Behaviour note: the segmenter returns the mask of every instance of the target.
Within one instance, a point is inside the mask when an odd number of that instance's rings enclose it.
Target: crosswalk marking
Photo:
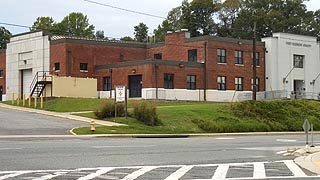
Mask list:
[[[294,175],[296,177],[307,177],[307,176],[294,162],[289,160],[287,160],[282,162],[286,163],[285,164]]]
[[[218,179],[216,180],[225,179],[229,168],[229,165],[227,164],[221,164],[223,165],[219,165],[214,174],[212,178],[213,179]]]
[[[191,169],[195,166],[183,166],[175,172],[173,173],[164,180],[176,180],[180,178],[185,174]]]
[[[265,178],[266,176],[265,168],[264,163],[257,162],[259,163],[254,163],[254,167],[253,178]]]
[[[34,180],[48,180],[61,175],[68,173],[69,172],[57,172],[55,173],[43,176],[39,178],[33,179]]]
[[[150,171],[159,169],[164,168],[174,169],[174,172],[170,170],[171,174],[161,178],[165,180],[176,180],[182,178],[180,177],[189,176],[197,172],[193,171],[196,169],[201,170],[201,168],[212,167],[216,168],[211,172],[207,172],[210,176],[207,180],[211,179],[222,180],[246,180],[265,179],[269,178],[276,179],[288,179],[295,178],[320,179],[320,175],[312,175],[310,176],[305,174],[302,169],[291,160],[283,160],[285,161],[262,162],[229,163],[223,164],[210,164],[188,165],[174,165],[152,166],[139,166],[117,167],[109,167],[87,168],[81,168],[70,170],[44,170],[4,171],[0,171],[0,180],[3,180],[13,178],[19,178],[20,175],[27,177],[28,175],[36,180],[47,180],[55,178],[61,176],[60,178],[68,178],[70,172],[70,177],[73,172],[84,172],[83,177],[81,177],[77,180],[90,180],[96,178],[102,177],[102,175],[107,174],[113,170],[122,169],[129,169],[129,174],[122,178],[122,180],[134,180],[145,174],[148,176],[148,172],[154,175],[152,176],[157,176],[156,171],[152,173]],[[270,168],[269,164],[280,164],[275,167],[273,165],[272,169],[277,168],[277,166],[282,167],[285,165],[287,167],[285,171],[287,175],[283,176],[278,173],[266,173]],[[244,175],[250,177],[233,177],[235,172],[231,171],[236,167],[237,171],[244,170]],[[35,178],[33,173],[44,173],[42,177]],[[248,166],[253,167],[249,170],[253,173],[248,173]],[[91,174],[87,174],[86,171],[90,171]],[[230,166],[233,168],[229,170]]]
[[[84,177],[79,178],[78,180],[89,180],[99,176],[108,172],[114,169],[115,168],[102,168],[100,169],[94,173],[88,175]]]
[[[147,172],[152,171],[150,170],[157,168],[152,166],[150,167],[144,167],[128,175],[121,180],[133,180],[142,175],[146,173]]]
[[[31,171],[22,171],[18,172],[12,173],[2,176],[0,176],[0,180],[2,180],[15,177],[23,174],[29,173]]]

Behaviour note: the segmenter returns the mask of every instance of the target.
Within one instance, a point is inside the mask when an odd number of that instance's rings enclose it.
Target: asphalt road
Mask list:
[[[262,175],[269,177],[288,177],[292,177],[294,173],[289,170],[284,160],[288,160],[292,164],[293,157],[288,157],[278,154],[290,147],[295,147],[304,146],[304,136],[295,135],[293,136],[247,136],[223,137],[167,139],[129,138],[82,138],[60,139],[0,139],[0,180],[1,178],[1,171],[12,171],[31,170],[32,177],[42,176],[50,170],[60,175],[53,179],[75,179],[95,173],[108,170],[109,174],[105,174],[103,179],[113,179],[116,177],[119,179],[140,169],[149,170],[149,173],[144,173],[143,176],[139,176],[140,179],[164,179],[186,165],[192,166],[188,174],[184,174],[184,179],[190,179],[190,177],[198,177],[195,179],[207,179],[212,177],[215,172],[219,171],[227,173],[225,177],[232,178],[251,177],[255,168],[260,166],[254,164],[257,162],[265,162]],[[320,145],[319,135],[315,135],[316,145]],[[306,171],[302,171],[308,178],[314,175]],[[64,176],[58,173],[66,173]],[[31,177],[27,173],[26,177]],[[227,163],[227,169],[224,167]]]
[[[65,135],[70,134],[70,129],[77,127],[88,126],[88,124],[82,122],[57,118],[49,116],[42,115],[34,113],[24,112],[6,109],[4,108],[0,108],[0,135]]]

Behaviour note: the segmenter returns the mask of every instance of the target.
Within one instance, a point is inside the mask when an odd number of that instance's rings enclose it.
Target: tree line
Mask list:
[[[148,40],[156,42],[164,41],[165,34],[169,31],[174,31],[184,29],[188,29],[193,37],[195,36],[208,35],[246,39],[252,39],[253,23],[257,22],[257,38],[267,37],[272,35],[275,32],[281,32],[305,35],[314,36],[320,39],[320,10],[314,11],[308,11],[304,3],[309,0],[226,0],[223,2],[220,0],[193,0],[190,2],[187,0],[183,0],[180,6],[174,8],[168,12],[168,14],[161,24],[153,31],[154,36],[150,37],[148,35],[149,28],[142,22],[134,27],[134,38],[127,36],[121,38],[120,40],[129,41],[147,42]],[[51,17],[38,17],[33,24],[29,31],[46,30],[56,35],[84,37],[91,38],[108,39],[104,34],[104,30],[99,30],[95,31],[95,26],[90,24],[87,16],[78,12],[73,12],[63,18],[62,22],[57,22]],[[7,42],[11,35],[9,31],[3,27],[0,27],[0,49],[5,48]]]

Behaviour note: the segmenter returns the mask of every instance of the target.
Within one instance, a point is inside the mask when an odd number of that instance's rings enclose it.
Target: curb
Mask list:
[[[320,152],[319,152],[306,156],[302,156],[298,157],[293,161],[297,164],[303,168],[308,170],[319,175],[320,175]]]

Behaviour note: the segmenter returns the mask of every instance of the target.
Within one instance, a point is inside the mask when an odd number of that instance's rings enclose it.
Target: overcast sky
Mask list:
[[[155,28],[163,21],[163,19],[136,14],[94,4],[81,0],[1,0],[0,23],[10,23],[31,26],[38,16],[49,16],[58,22],[71,12],[81,12],[88,16],[89,20],[89,23],[95,25],[95,30],[104,30],[105,36],[117,38],[129,35],[133,37],[133,27],[143,21],[149,28],[149,33],[152,33]],[[165,17],[170,10],[175,7],[181,5],[182,0],[91,0],[101,3],[150,14]],[[305,4],[307,4],[308,10],[316,10],[320,9],[320,0],[311,0]],[[0,26],[4,26],[14,34],[26,32],[29,29],[23,28],[19,28],[0,24]]]

